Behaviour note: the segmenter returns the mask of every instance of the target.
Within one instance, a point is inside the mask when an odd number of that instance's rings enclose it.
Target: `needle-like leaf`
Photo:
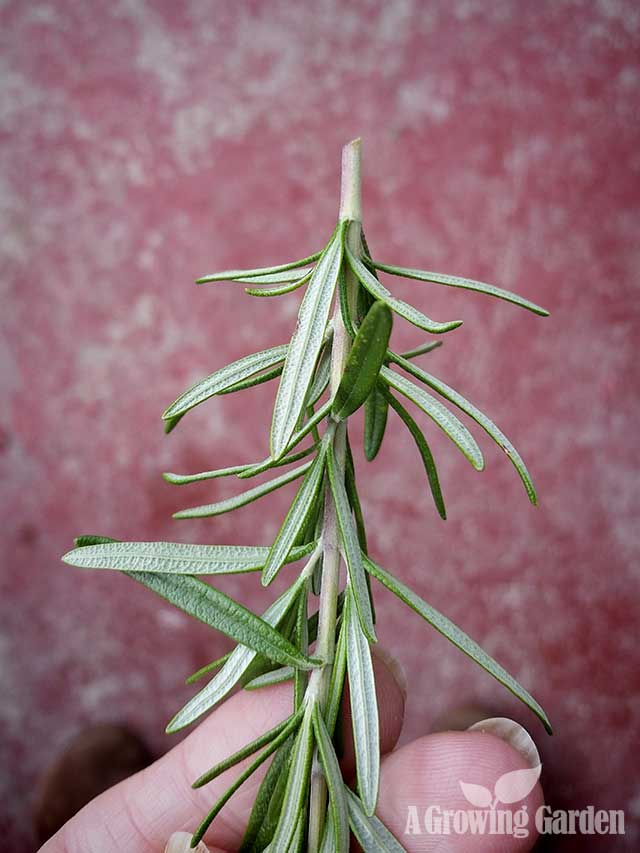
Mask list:
[[[273,460],[270,456],[261,462],[247,466],[241,471],[237,473],[238,479],[247,479],[277,467],[285,466],[308,456],[318,449],[318,444],[313,444],[303,450],[288,455],[278,460]]]
[[[78,547],[64,555],[61,559],[68,564],[82,568],[117,570],[127,572],[143,572],[169,574],[208,575],[245,573],[261,570],[269,554],[269,548],[258,546],[230,545],[202,545],[161,542],[119,542],[111,540],[105,543],[99,543]],[[304,546],[295,548],[287,555],[286,562],[298,560],[312,552],[315,546],[311,543]]]
[[[257,284],[272,284],[276,285],[297,282],[309,275],[313,270],[312,266],[303,268],[294,268],[283,272],[266,274],[258,276],[250,276],[237,278],[233,280],[240,283]]]
[[[204,379],[199,381],[192,386],[167,408],[163,414],[163,419],[170,420],[184,414],[192,408],[213,396],[219,394],[245,379],[278,363],[284,361],[288,349],[287,345],[281,345],[246,356],[216,371]]]
[[[484,467],[484,460],[479,447],[471,434],[458,418],[437,400],[410,381],[384,366],[381,370],[381,378],[389,385],[413,402],[432,419],[459,448],[476,470],[481,471]]]
[[[200,668],[185,679],[185,684],[188,685],[192,684],[200,680],[200,679],[224,665],[228,660],[232,653],[233,652],[229,652]]]
[[[378,280],[362,262],[351,251],[348,246],[344,246],[348,263],[358,279],[367,290],[377,299],[382,301],[393,311],[417,327],[434,334],[438,334],[453,330],[461,325],[462,321],[453,321],[442,323],[432,320],[417,309],[401,300],[394,297]]]
[[[402,357],[406,359],[411,359],[429,353],[442,346],[443,341],[441,340],[427,342],[414,348],[401,353]]]
[[[245,293],[258,297],[273,297],[287,294],[296,290],[308,282],[313,274],[313,270],[309,270],[303,277],[275,286],[267,288],[245,288]],[[250,278],[243,281],[253,281]],[[261,279],[256,279],[257,282],[261,282]]]
[[[248,691],[257,690],[269,686],[285,682],[293,679],[295,671],[292,667],[283,667],[269,671],[258,676],[244,685],[244,689]]]
[[[284,563],[297,537],[313,508],[315,498],[323,478],[328,441],[324,440],[293,501],[269,553],[262,575],[262,583],[265,587],[273,580]]]
[[[377,456],[383,440],[386,428],[388,412],[388,403],[384,395],[376,384],[365,401],[364,436],[364,453],[367,460],[372,461]]]
[[[227,660],[219,673],[194,696],[186,704],[173,718],[167,726],[167,732],[173,733],[189,725],[220,702],[247,674],[257,656],[257,652],[246,645],[238,645],[229,655]],[[266,609],[262,617],[263,622],[276,629],[287,615],[290,608],[297,598],[303,581],[299,579]]]
[[[215,503],[188,508],[174,513],[173,518],[180,519],[209,517],[220,515],[246,505],[276,490],[302,476],[307,472],[313,463],[311,461],[262,484],[232,497]]]
[[[271,839],[276,826],[285,790],[289,761],[294,737],[290,735],[287,741],[282,744],[276,754],[259,788],[249,819],[243,840],[240,849],[240,853],[253,853],[253,851],[264,851]]]
[[[297,327],[290,342],[274,408],[271,432],[271,455],[277,459],[284,454],[304,406],[315,367],[325,336],[325,332],[342,258],[342,234],[344,226],[340,225],[321,256],[308,285],[299,310]]]
[[[344,550],[344,554],[348,569],[350,586],[351,591],[363,632],[370,642],[376,642],[376,637],[361,550],[356,527],[349,503],[344,483],[344,472],[337,469],[333,448],[329,447],[327,455],[327,471],[336,510],[336,514]]]
[[[341,706],[347,666],[347,621],[345,617],[341,622],[334,653],[334,658],[325,712],[325,720],[328,734],[333,737]]]
[[[359,328],[348,356],[340,384],[334,398],[332,413],[336,419],[343,420],[355,412],[365,401],[374,388],[377,381],[380,369],[386,358],[387,348],[392,326],[392,315],[390,310],[383,302],[376,302],[370,309]]]
[[[347,621],[347,662],[358,789],[367,815],[372,815],[375,811],[378,794],[380,761],[379,728],[378,710],[375,689],[375,683],[369,643],[361,627],[352,594],[350,592],[345,617]]]
[[[334,826],[334,853],[346,853],[349,849],[349,829],[348,810],[341,771],[332,741],[321,715],[318,705],[313,706],[312,719],[316,743],[326,780],[329,793],[331,819]]]
[[[288,851],[296,831],[298,815],[303,812],[309,786],[310,774],[314,743],[311,706],[306,706],[304,717],[297,736],[292,756],[291,764],[283,804],[278,823],[271,845],[272,851]]]
[[[275,266],[256,269],[244,270],[230,270],[206,275],[196,280],[197,284],[219,281],[230,280],[237,280],[243,278],[254,278],[277,274],[300,268],[317,261],[321,253],[315,253],[305,258],[285,264]]]
[[[368,851],[379,853],[406,853],[405,849],[375,815],[368,815],[360,799],[345,785],[344,787],[348,808],[350,826],[362,849]]]
[[[365,566],[372,575],[456,646],[514,694],[519,699],[539,718],[548,732],[552,734],[552,728],[545,712],[532,696],[502,667],[466,634],[446,617],[436,610],[400,581],[364,555]]]
[[[441,518],[446,521],[446,510],[443,499],[438,475],[435,463],[429,446],[417,424],[406,409],[402,405],[389,391],[385,391],[388,402],[396,412],[404,423],[414,440],[422,458],[434,502]]]
[[[398,355],[392,353],[392,360],[416,378],[423,382],[463,411],[479,424],[496,443],[502,448],[520,476],[528,496],[532,504],[536,505],[537,499],[535,488],[530,475],[522,458],[514,446],[499,428],[480,410],[452,388],[440,380]]]
[[[549,316],[549,312],[536,304],[516,294],[489,284],[464,278],[438,273],[394,266],[372,261],[373,266],[379,270],[396,276],[475,291],[496,297],[524,308],[540,316]]]
[[[256,375],[235,383],[224,389],[218,392],[218,396],[224,396],[254,387],[255,387],[280,376],[285,362],[281,362],[274,367],[264,371]]]

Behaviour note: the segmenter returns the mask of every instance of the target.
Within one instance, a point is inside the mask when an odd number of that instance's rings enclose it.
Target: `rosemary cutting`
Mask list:
[[[211,517],[237,509],[297,479],[301,482],[275,539],[270,545],[202,545],[156,542],[122,542],[100,536],[81,536],[63,560],[75,567],[120,570],[187,613],[236,641],[235,650],[194,673],[187,682],[210,679],[169,722],[167,732],[181,731],[225,699],[238,686],[251,691],[282,682],[292,682],[291,716],[211,769],[192,784],[200,788],[240,762],[254,757],[195,830],[192,843],[195,848],[232,794],[268,759],[273,759],[258,791],[240,850],[348,852],[352,833],[365,851],[399,851],[403,848],[375,815],[380,771],[379,723],[371,645],[377,641],[371,579],[397,597],[519,698],[552,732],[544,710],[522,686],[465,633],[369,556],[348,431],[349,417],[364,405],[364,451],[367,461],[375,458],[383,441],[389,408],[399,417],[415,441],[437,511],[444,520],[446,511],[434,458],[422,430],[406,406],[411,403],[441,429],[478,472],[484,468],[483,455],[473,435],[452,410],[461,410],[474,421],[503,449],[519,475],[531,503],[536,504],[536,491],[522,457],[499,428],[456,390],[415,364],[415,359],[441,344],[437,338],[399,355],[389,347],[394,314],[430,335],[442,335],[460,326],[461,320],[437,321],[393,295],[379,280],[378,273],[480,292],[505,300],[544,317],[549,312],[522,297],[483,282],[385,264],[373,259],[362,229],[360,140],[353,141],[343,148],[341,201],[337,226],[323,249],[300,260],[268,268],[227,271],[204,276],[197,283],[240,282],[253,297],[277,297],[306,287],[291,341],[247,356],[219,369],[184,392],[163,414],[166,432],[173,430],[188,411],[213,397],[243,390],[279,378],[271,427],[269,455],[261,461],[191,474],[166,473],[164,478],[177,486],[226,476],[247,480],[281,466],[287,470],[228,499],[179,511],[175,518]],[[259,616],[199,577],[260,571],[263,586],[269,586],[285,565],[303,563],[289,587]],[[357,772],[355,792],[345,784],[339,763],[343,688],[348,681]]]

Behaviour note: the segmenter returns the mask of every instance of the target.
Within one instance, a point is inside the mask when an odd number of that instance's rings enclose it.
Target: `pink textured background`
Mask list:
[[[435,515],[411,441],[392,419],[387,445],[373,466],[358,463],[374,555],[470,633],[522,681],[546,707],[558,731],[553,740],[501,687],[383,592],[378,595],[381,640],[404,662],[411,686],[404,738],[423,733],[445,709],[473,700],[525,721],[542,747],[548,797],[556,806],[626,808],[627,838],[554,842],[550,849],[634,850],[640,841],[638,654],[638,383],[637,358],[640,135],[638,102],[640,11],[632,0],[589,2],[477,2],[301,3],[17,2],[0,4],[2,262],[0,464],[3,539],[0,614],[0,808],[4,850],[30,850],[29,810],[33,780],[66,740],[90,720],[130,721],[160,750],[167,747],[162,726],[192,691],[179,685],[184,676],[228,647],[224,639],[167,607],[126,578],[70,570],[57,559],[80,531],[126,538],[268,543],[275,534],[291,491],[219,519],[173,523],[170,512],[238,489],[224,480],[178,490],[160,480],[162,470],[188,471],[263,458],[274,385],[200,407],[169,437],[163,437],[160,412],[187,384],[245,352],[285,341],[292,331],[298,299],[253,301],[234,285],[195,289],[192,279],[215,268],[282,261],[318,249],[333,227],[337,206],[340,146],[356,134],[365,138],[365,226],[375,257],[475,277],[517,290],[552,309],[548,321],[485,297],[417,283],[391,285],[439,320],[459,316],[466,321],[429,360],[429,369],[471,398],[500,423],[529,463],[541,497],[540,509],[531,508],[512,468],[480,430],[488,470],[479,477],[441,434],[430,430],[451,518],[444,524]],[[256,604],[263,596],[252,576],[224,580],[219,586]],[[394,342],[405,347],[421,340],[419,332],[397,321]]]

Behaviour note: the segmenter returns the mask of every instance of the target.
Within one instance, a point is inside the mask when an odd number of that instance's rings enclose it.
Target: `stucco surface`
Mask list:
[[[181,679],[229,647],[223,637],[190,621],[126,578],[71,569],[58,561],[78,532],[96,532],[119,538],[269,544],[278,529],[292,490],[212,521],[172,522],[175,509],[227,495],[239,487],[224,480],[178,489],[161,481],[162,470],[196,471],[265,457],[274,384],[205,404],[165,438],[159,413],[189,383],[246,352],[286,341],[293,330],[299,297],[254,301],[233,284],[196,288],[192,279],[216,268],[270,264],[320,249],[333,227],[337,210],[340,145],[356,135],[364,137],[364,223],[373,254],[382,260],[476,277],[518,291],[552,310],[545,320],[490,298],[415,282],[389,281],[395,292],[439,319],[461,316],[465,323],[422,363],[489,413],[521,450],[539,490],[540,507],[531,507],[512,467],[479,429],[488,469],[478,475],[439,431],[429,428],[450,515],[445,524],[435,514],[412,442],[392,419],[382,455],[371,465],[357,461],[373,555],[468,632],[525,684],[546,708],[558,732],[552,739],[501,687],[382,590],[377,595],[381,642],[404,663],[410,685],[404,740],[424,732],[446,709],[473,701],[524,721],[541,745],[548,798],[555,806],[625,808],[627,836],[590,842],[598,850],[637,850],[640,810],[638,664],[638,253],[640,150],[638,111],[640,10],[634,2],[457,2],[318,3],[10,2],[0,3],[1,165],[0,457],[2,553],[0,616],[0,821],[6,850],[30,850],[29,807],[34,779],[65,741],[89,721],[129,721],[160,751],[168,746],[163,724],[190,694]],[[255,605],[272,597],[251,576],[223,579],[220,588]],[[421,340],[418,330],[396,321],[393,342],[405,348]],[[549,849],[585,850],[584,841],[568,838]]]

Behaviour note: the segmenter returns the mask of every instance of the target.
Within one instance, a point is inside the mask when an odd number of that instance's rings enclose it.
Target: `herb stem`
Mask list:
[[[324,558],[319,608],[318,632],[315,655],[324,661],[323,665],[312,672],[307,693],[307,701],[317,701],[322,711],[326,702],[333,664],[337,615],[337,601],[340,582],[340,556],[339,535],[335,505],[329,483],[326,487],[324,519],[321,537]],[[361,253],[360,224],[362,219],[361,200],[361,139],[356,139],[344,146],[342,153],[341,195],[339,220],[349,222],[346,239],[351,251],[357,256]],[[321,842],[326,813],[327,789],[316,749],[313,761],[310,798],[308,853],[317,853]],[[351,344],[351,339],[344,325],[340,305],[336,304],[333,317],[333,337],[330,386],[331,396],[335,395],[341,381]],[[346,422],[340,422],[335,427],[334,450],[337,468],[344,476],[346,453]],[[347,270],[347,288],[350,302],[354,297],[357,282],[352,272]]]

